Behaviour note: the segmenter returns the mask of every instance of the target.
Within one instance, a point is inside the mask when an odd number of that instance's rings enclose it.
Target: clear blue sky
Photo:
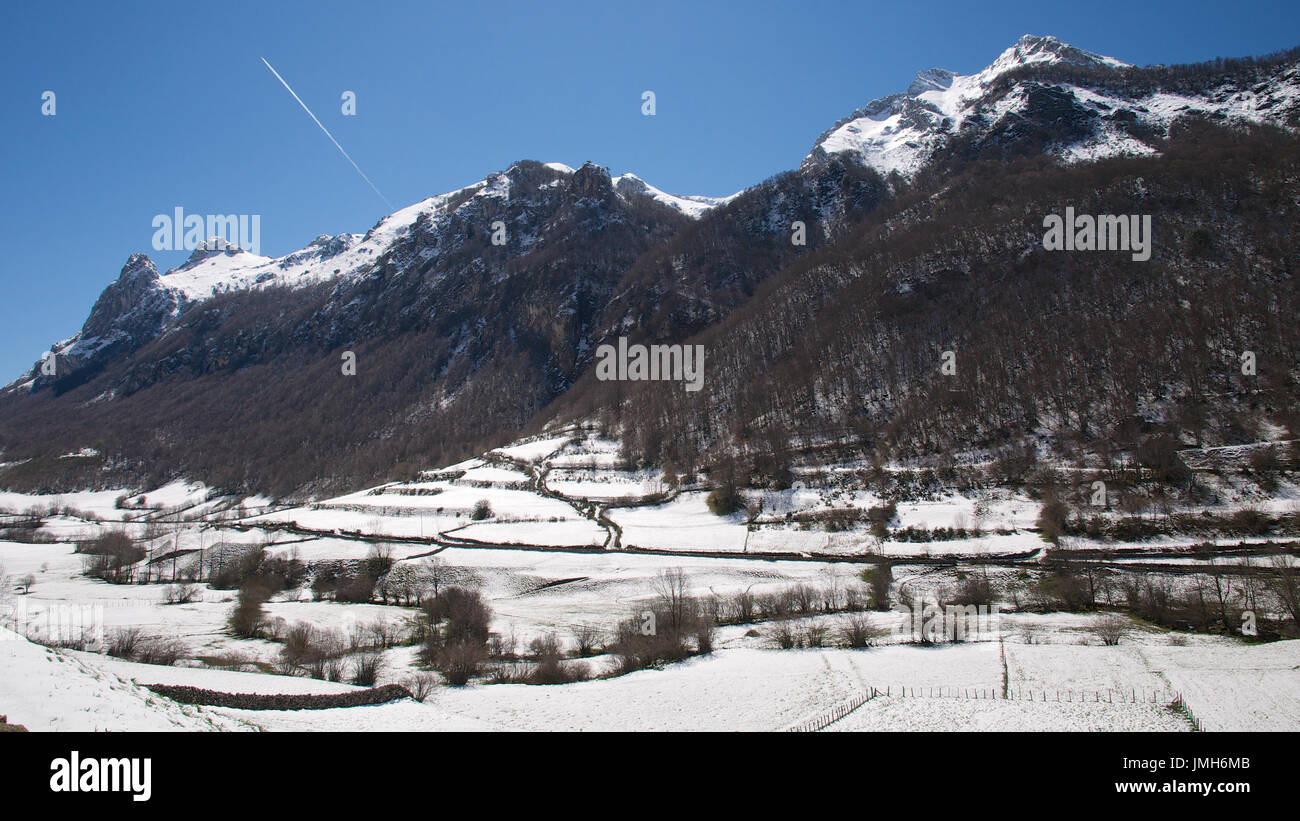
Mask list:
[[[320,233],[363,232],[389,211],[258,59],[269,59],[395,207],[466,185],[519,159],[604,164],[616,174],[631,171],[669,192],[723,195],[797,165],[822,130],[873,98],[905,89],[917,69],[939,66],[967,74],[984,67],[1023,33],[1052,34],[1071,44],[1139,64],[1191,62],[1219,56],[1257,55],[1300,44],[1300,3],[1282,2],[950,2],[712,2],[708,0],[582,3],[272,2],[205,4],[7,2],[0,30],[0,90],[3,94],[0,286],[0,383],[14,377],[52,343],[78,330],[95,298],[133,252],[148,252],[162,270],[181,264],[185,252],[153,252],[151,219],[180,205],[188,213],[260,213],[262,254],[277,256],[304,246]],[[339,96],[347,89],[357,94],[357,117],[342,116]],[[57,115],[41,117],[41,94],[50,89],[57,94]],[[641,117],[641,92],[657,93],[657,116]]]

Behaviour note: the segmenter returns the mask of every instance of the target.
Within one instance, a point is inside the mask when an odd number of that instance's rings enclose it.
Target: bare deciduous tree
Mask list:
[[[602,631],[596,626],[589,624],[582,624],[572,629],[574,637],[577,653],[580,657],[586,658],[594,654],[602,638]]]
[[[1290,556],[1279,549],[1270,558],[1271,572],[1264,576],[1265,585],[1277,598],[1289,615],[1294,626],[1300,627],[1300,565]]]

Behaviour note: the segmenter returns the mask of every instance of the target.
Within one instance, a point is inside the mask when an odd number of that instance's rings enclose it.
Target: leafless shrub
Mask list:
[[[344,682],[346,670],[346,655],[332,655],[325,658],[316,669],[313,669],[314,677],[333,682]]]
[[[1054,544],[1059,542],[1060,536],[1064,533],[1065,525],[1069,510],[1065,503],[1056,496],[1054,492],[1050,491],[1044,494],[1042,506],[1037,521],[1040,535],[1043,540]]]
[[[486,658],[486,651],[483,644],[469,641],[461,641],[447,644],[438,648],[434,661],[435,667],[450,685],[459,687],[464,686],[473,678],[478,675],[481,667]]]
[[[790,589],[789,594],[790,605],[794,612],[803,615],[807,615],[813,612],[814,601],[817,597],[813,588],[806,584],[798,584]]]
[[[150,637],[141,640],[132,659],[141,663],[168,666],[174,665],[188,654],[188,649],[182,641],[173,637]]]
[[[1050,574],[1045,575],[1030,586],[1030,595],[1037,609],[1044,612],[1056,611],[1079,612],[1092,609],[1095,605],[1095,586],[1081,573],[1077,565],[1061,564]]]
[[[405,677],[401,683],[412,695],[417,701],[426,702],[436,689],[436,679],[432,674],[421,673]]]
[[[346,670],[347,641],[335,631],[323,630],[306,623],[297,622],[290,625],[283,632],[280,658],[282,669],[298,674],[304,673],[316,679],[339,682],[343,680]]]
[[[527,681],[534,684],[561,684],[590,678],[589,666],[582,663],[567,663],[562,660],[563,650],[559,638],[554,634],[549,634],[533,641],[530,646],[537,663],[528,676]]]
[[[558,637],[553,633],[549,633],[532,640],[529,645],[530,652],[538,661],[549,658],[560,658],[562,654],[562,647]]]
[[[87,628],[82,630],[78,635],[72,635],[56,634],[57,637],[46,640],[36,637],[28,636],[30,640],[48,647],[81,651],[93,649],[96,645],[95,630]]]
[[[1171,583],[1165,579],[1149,577],[1145,579],[1127,581],[1122,588],[1130,610],[1140,617],[1154,623],[1164,625],[1172,625],[1174,620],[1174,593]]]
[[[312,643],[314,628],[307,622],[294,622],[286,628],[280,637],[282,642],[281,657],[294,666],[298,666],[308,656]]]
[[[826,640],[830,630],[824,626],[816,624],[810,624],[805,626],[802,632],[802,645],[811,648],[820,648],[825,646]]]
[[[616,639],[609,649],[617,655],[616,670],[623,673],[655,666],[667,662],[679,661],[690,656],[691,652],[685,642],[685,633],[656,629],[664,620],[657,609],[636,618],[627,619],[619,623],[615,632]],[[646,622],[645,617],[652,615],[652,619]],[[647,624],[654,624],[647,630]]]
[[[391,544],[385,543],[377,543],[371,545],[365,562],[368,575],[376,579],[381,578],[391,570],[395,562],[393,555],[393,548]]]
[[[106,644],[106,653],[111,656],[126,659],[130,659],[134,657],[139,646],[144,637],[144,631],[138,627],[115,629],[110,635]]]
[[[256,672],[258,668],[257,663],[247,655],[238,651],[233,651],[205,658],[206,665],[216,668],[237,671],[247,671]]]
[[[77,551],[89,555],[83,561],[84,571],[86,575],[116,584],[130,583],[134,576],[135,566],[147,556],[146,551],[135,543],[125,532],[115,530],[107,532],[93,540],[80,544]]]
[[[817,591],[820,599],[819,606],[823,612],[830,613],[835,612],[840,609],[842,601],[844,597],[838,578],[832,575],[827,585]]]
[[[518,640],[512,629],[508,634],[491,633],[489,639],[489,652],[492,658],[499,659],[514,659],[518,645]]]
[[[845,587],[843,595],[843,603],[845,611],[854,612],[862,611],[867,608],[868,600],[861,585],[851,584]]]
[[[266,619],[264,605],[271,595],[270,590],[250,580],[240,590],[237,603],[227,621],[232,633],[241,638],[255,638],[260,635]]]
[[[957,588],[949,603],[961,606],[991,606],[997,596],[990,580],[986,574],[968,576],[957,583]]]
[[[685,631],[697,611],[695,600],[689,596],[689,584],[686,576],[681,568],[670,568],[660,571],[654,582],[654,588],[657,595],[657,626],[659,630],[669,633],[679,633]]]
[[[440,637],[446,644],[469,641],[482,644],[489,640],[491,617],[491,609],[478,591],[457,587],[446,587],[439,596],[423,601],[422,606],[430,624],[440,627]]]
[[[1092,634],[1106,646],[1117,646],[1123,637],[1131,631],[1132,627],[1131,622],[1126,618],[1117,614],[1107,614],[1096,620],[1092,627]]]
[[[589,664],[585,662],[568,662],[563,667],[564,683],[570,683],[590,680],[592,677],[592,672]]]
[[[766,619],[783,619],[792,615],[792,596],[788,590],[774,593],[763,594],[755,599],[761,616]]]
[[[589,624],[584,624],[572,629],[578,657],[586,658],[594,655],[599,646],[602,636],[602,631],[596,626]]]
[[[697,618],[704,620],[716,625],[721,621],[724,607],[721,597],[715,593],[711,593],[697,601]]]
[[[867,617],[859,614],[843,617],[840,628],[840,637],[846,647],[859,649],[872,646],[883,633],[882,629],[871,624]]]
[[[202,600],[203,590],[198,584],[175,584],[167,585],[163,591],[163,599],[166,604],[175,605],[186,604]]]
[[[386,649],[396,645],[400,637],[400,630],[397,624],[383,619],[379,619],[367,624],[366,629],[375,648]]]
[[[736,593],[732,599],[733,617],[737,623],[747,623],[754,620],[756,609],[755,597],[748,588],[746,590]]]
[[[367,603],[373,600],[376,587],[376,578],[365,571],[357,574],[339,578],[334,589],[334,597],[336,601],[350,603]]]
[[[796,647],[798,642],[798,636],[793,623],[790,620],[786,619],[777,622],[773,627],[772,632],[772,636],[781,649],[791,649]]]
[[[351,683],[358,686],[373,687],[377,682],[378,676],[384,666],[384,659],[382,653],[363,653],[353,657],[353,672]]]
[[[1271,572],[1264,577],[1264,584],[1274,595],[1282,605],[1295,627],[1300,627],[1300,564],[1278,548],[1270,558]]]
[[[891,605],[890,596],[890,589],[892,582],[892,567],[887,563],[880,563],[866,570],[863,575],[866,582],[871,592],[871,606],[876,610],[881,612],[888,611]]]
[[[532,671],[531,665],[518,662],[498,663],[491,665],[487,672],[488,681],[495,684],[527,683]]]
[[[706,617],[699,619],[695,627],[696,650],[700,655],[711,653],[714,648],[714,644],[716,633],[716,625],[712,618]]]

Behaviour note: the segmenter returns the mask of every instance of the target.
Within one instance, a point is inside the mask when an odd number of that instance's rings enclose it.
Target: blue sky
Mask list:
[[[917,70],[937,66],[968,74],[985,66],[1024,33],[1053,34],[1076,46],[1139,64],[1192,62],[1219,56],[1255,55],[1300,45],[1300,3],[1288,2],[1090,2],[1061,5],[1032,2],[761,2],[445,3],[372,1],[367,3],[222,3],[218,14],[189,3],[9,3],[0,35],[0,91],[3,95],[0,287],[0,382],[16,376],[54,342],[77,331],[95,299],[133,252],[148,252],[162,271],[183,262],[186,252],[153,252],[151,220],[180,206],[188,213],[261,214],[261,253],[276,256],[303,247],[319,233],[364,232],[389,210],[260,62],[267,57],[396,208],[471,183],[520,159],[603,164],[616,174],[630,171],[672,193],[724,195],[797,165],[823,129],[875,97],[905,89]],[[348,89],[357,95],[357,116],[342,116],[340,95]],[[639,113],[644,89],[658,97],[655,118]],[[56,116],[41,116],[42,92],[56,92]]]

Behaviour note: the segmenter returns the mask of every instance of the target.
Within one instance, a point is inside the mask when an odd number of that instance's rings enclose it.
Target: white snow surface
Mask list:
[[[75,655],[34,644],[0,626],[0,708],[12,721],[34,731],[98,732],[103,731],[220,731],[250,729],[244,722],[209,710],[175,703],[159,696],[126,679],[86,663]]]
[[[862,563],[823,561],[813,552],[844,558],[882,553],[895,557],[893,584],[921,597],[956,584],[960,571],[920,560],[924,556],[1025,553],[1043,546],[1032,526],[1041,504],[1002,488],[900,500],[889,529],[965,529],[967,538],[914,542],[874,537],[865,521],[832,530],[807,516],[834,511],[864,511],[885,501],[873,492],[831,482],[743,492],[751,511],[719,516],[708,510],[706,485],[622,464],[619,443],[573,425],[520,441],[422,477],[258,515],[272,500],[220,497],[198,483],[178,482],[145,492],[104,491],[53,496],[0,494],[0,505],[18,513],[35,509],[51,542],[0,542],[0,622],[26,637],[0,631],[0,713],[33,729],[580,730],[776,730],[809,723],[875,690],[887,691],[827,726],[827,730],[1189,730],[1192,716],[1169,707],[1177,695],[1207,730],[1300,730],[1300,640],[1249,646],[1229,637],[1174,633],[1137,623],[1119,646],[1102,646],[1095,630],[1102,613],[1005,613],[990,636],[969,644],[928,647],[900,645],[900,612],[863,614],[886,637],[874,648],[781,650],[773,621],[719,627],[712,655],[623,676],[553,687],[476,683],[464,689],[440,687],[429,701],[294,713],[186,708],[151,694],[138,685],[183,684],[228,692],[321,693],[345,691],[349,686],[272,674],[283,646],[272,640],[236,638],[226,627],[236,593],[201,584],[197,600],[168,605],[163,583],[112,585],[86,576],[74,540],[121,528],[154,550],[181,550],[180,572],[203,553],[263,547],[272,555],[312,563],[364,560],[381,543],[406,577],[476,589],[492,607],[491,630],[522,648],[550,634],[572,649],[577,631],[591,627],[608,636],[618,623],[645,611],[665,570],[682,569],[691,597],[769,596],[803,584],[820,589],[863,590]],[[187,649],[181,667],[155,667],[79,651],[45,649],[51,626],[88,608],[106,634],[129,627],[179,642]],[[314,601],[306,586],[279,593],[265,607],[273,628],[302,623],[346,636],[381,622],[392,631],[407,628],[417,611],[407,604]],[[387,649],[379,684],[398,683],[421,671],[414,646]],[[846,616],[818,614],[794,620],[838,634]],[[1284,483],[1270,510],[1295,510],[1300,494]],[[582,661],[597,675],[609,671],[611,656]],[[991,570],[995,586],[1014,577],[1020,567]],[[1224,490],[1224,512],[1250,502]],[[827,475],[861,469],[851,461],[826,468]],[[484,499],[492,514],[476,521],[469,513]],[[1118,553],[1167,543],[1112,544]],[[516,487],[531,476],[543,477],[541,489]],[[163,581],[177,569],[170,560],[161,566]],[[36,582],[26,590],[16,581],[30,573]],[[175,509],[206,520],[175,520]],[[998,699],[1004,685],[1018,697]]]

